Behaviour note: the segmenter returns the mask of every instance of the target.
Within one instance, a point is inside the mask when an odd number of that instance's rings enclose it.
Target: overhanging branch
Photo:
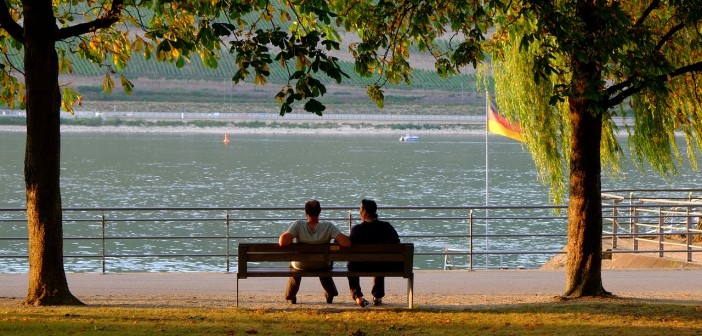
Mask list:
[[[643,23],[653,10],[657,8],[660,4],[660,0],[653,0],[638,19],[634,25],[634,27],[638,27],[639,26]]]
[[[10,13],[9,8],[5,0],[0,0],[0,28],[5,29],[11,37],[20,42],[24,42],[24,31],[23,27],[18,24],[12,17]]]
[[[620,104],[629,97],[641,91],[645,87],[642,85],[632,86],[633,80],[631,79],[611,87],[607,90],[611,95],[615,92],[619,92],[617,95],[609,99],[607,104],[607,108],[610,108]],[[702,61],[681,67],[670,72],[669,73],[657,76],[647,81],[648,82],[664,83],[678,76],[690,73],[702,72]]]
[[[78,36],[101,29],[108,28],[120,20],[121,15],[123,8],[123,0],[114,0],[110,9],[102,16],[94,20],[60,29],[58,39],[61,40],[71,37]]]
[[[685,23],[679,23],[679,24],[673,27],[660,39],[655,48],[655,50],[660,50],[666,42],[668,42],[675,34],[676,33],[681,30],[685,27]]]

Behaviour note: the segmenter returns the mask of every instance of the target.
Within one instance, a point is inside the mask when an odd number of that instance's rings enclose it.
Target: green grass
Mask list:
[[[393,310],[346,310],[342,311],[308,310],[179,309],[175,308],[92,307],[0,307],[0,334],[7,335],[260,335],[525,335],[606,335],[629,336],[654,335],[701,335],[700,313],[702,309],[697,305],[609,301],[605,302],[561,302],[542,304],[528,304],[505,307],[480,308],[468,307],[463,311]]]

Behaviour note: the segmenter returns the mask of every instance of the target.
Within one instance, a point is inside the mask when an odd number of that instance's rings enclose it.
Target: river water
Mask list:
[[[247,135],[229,134],[231,143],[224,145],[221,134],[115,133],[63,133],[62,138],[61,186],[63,207],[180,207],[301,206],[310,198],[318,199],[323,206],[355,206],[364,198],[375,199],[380,206],[480,206],[486,203],[486,173],[485,136],[480,134],[452,135],[424,134],[418,142],[406,143],[397,140],[403,134],[389,132],[385,135],[331,134],[271,134]],[[521,144],[492,134],[489,138],[489,205],[550,205],[547,190],[538,180],[533,161]],[[0,133],[0,208],[24,207],[25,202],[23,175],[24,133]],[[700,180],[695,172],[684,166],[679,175],[666,179],[638,170],[627,161],[622,175],[616,180],[603,176],[603,189],[636,189],[697,188]],[[218,270],[222,267],[177,261],[169,264],[164,269],[186,271]],[[21,260],[12,265],[5,260],[0,272],[21,272],[27,269]],[[0,252],[17,253],[24,249],[23,244],[4,246],[0,243]],[[439,268],[443,265],[429,257],[419,268]],[[262,224],[261,231],[275,234],[286,228],[278,224],[270,228]],[[397,224],[401,235],[412,235],[418,229]],[[0,237],[8,232],[26,229],[12,227],[0,227]],[[548,248],[558,248],[564,243],[558,238]],[[534,267],[545,260],[536,258],[526,266]],[[95,266],[75,267],[78,271],[93,271]],[[440,225],[433,234],[441,236]]]

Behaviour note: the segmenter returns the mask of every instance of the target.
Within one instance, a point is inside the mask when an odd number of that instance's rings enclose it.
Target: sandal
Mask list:
[[[369,301],[361,297],[355,299],[356,303],[356,304],[362,308],[367,307],[369,305]]]

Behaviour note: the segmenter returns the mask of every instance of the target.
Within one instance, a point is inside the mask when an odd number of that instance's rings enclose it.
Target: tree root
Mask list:
[[[23,303],[23,305],[38,306],[82,306],[86,304],[84,303],[70,293],[70,292],[59,295],[44,295],[32,297],[28,296]]]

